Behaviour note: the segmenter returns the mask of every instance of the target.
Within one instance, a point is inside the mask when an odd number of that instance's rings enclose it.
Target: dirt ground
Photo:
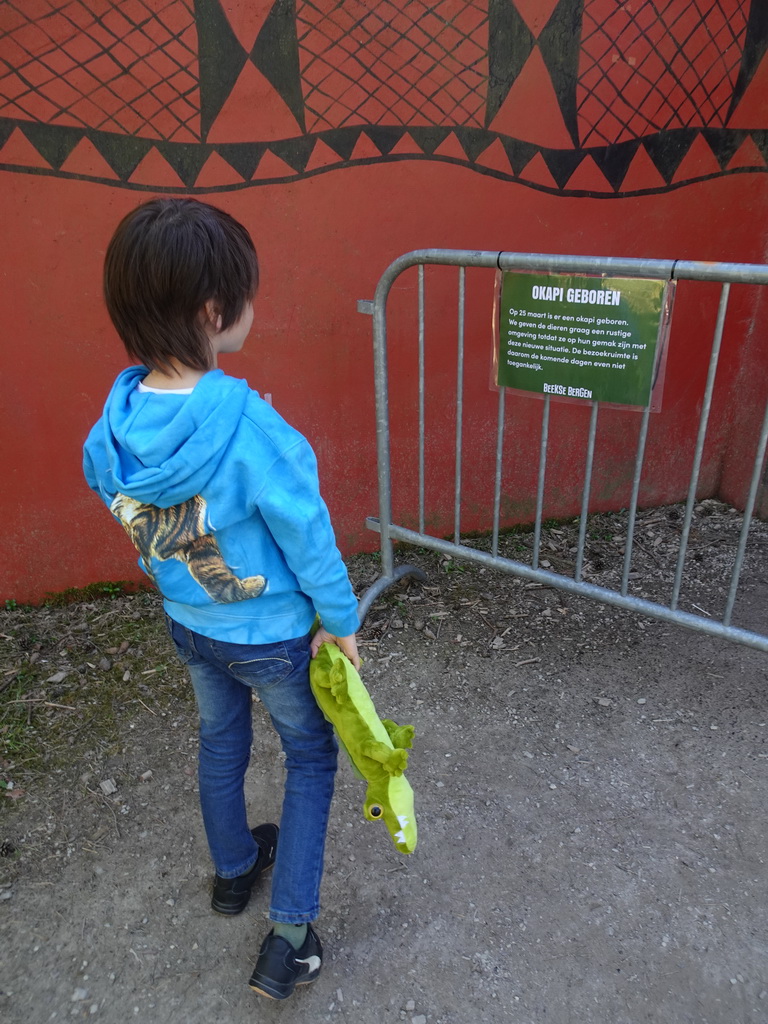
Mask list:
[[[157,622],[157,598],[120,596],[58,608],[0,611],[6,700],[0,810],[0,1017],[9,1024],[88,1019],[114,1024],[132,1021],[190,1024],[262,1021],[439,1024],[765,1024],[768,1020],[768,964],[765,807],[768,800],[768,703],[765,654],[422,552],[410,558],[427,570],[427,584],[404,583],[374,606],[363,633],[364,675],[380,713],[417,727],[408,773],[416,794],[419,844],[411,857],[396,852],[383,825],[362,820],[363,786],[343,763],[329,833],[320,933],[327,954],[319,981],[283,1004],[261,999],[246,986],[266,924],[267,890],[257,889],[245,914],[228,920],[209,910],[210,867],[195,795],[196,720],[190,692]],[[715,502],[698,508],[683,606],[719,614],[740,523],[738,514]],[[660,597],[673,572],[679,508],[642,514],[631,583],[634,591]],[[256,737],[247,790],[254,824],[278,815],[282,774],[279,749],[260,705],[255,703]],[[768,530],[759,524],[745,566],[736,624],[765,630]],[[609,583],[621,553],[622,519],[593,517],[585,578]],[[573,527],[547,530],[543,548],[554,569],[565,572],[573,558]],[[360,590],[376,575],[375,558],[358,557],[351,566]],[[33,744],[25,755],[12,714],[22,709]],[[504,539],[507,552],[525,555],[531,536],[513,533]]]

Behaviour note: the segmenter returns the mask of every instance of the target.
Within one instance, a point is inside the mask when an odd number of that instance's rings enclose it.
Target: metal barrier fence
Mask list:
[[[678,605],[731,283],[768,285],[768,266],[730,263],[585,257],[504,252],[426,249],[408,253],[395,260],[381,276],[373,301],[359,301],[358,311],[373,316],[379,504],[379,516],[366,519],[367,527],[381,534],[382,575],[360,598],[360,622],[364,620],[374,600],[396,581],[408,575],[423,579],[424,572],[412,564],[394,565],[393,541],[400,541],[513,574],[523,579],[768,651],[768,636],[730,625],[768,441],[768,403],[756,444],[754,463],[724,614],[721,621],[680,610]],[[541,399],[543,405],[532,565],[499,555],[501,491],[506,390],[499,388],[493,510],[488,526],[492,536],[490,553],[461,543],[463,385],[465,344],[464,329],[467,267],[513,271],[618,276],[675,281],[718,282],[722,285],[682,527],[671,599],[666,605],[628,594],[639,491],[649,423],[650,404],[642,413],[635,463],[620,590],[597,586],[582,579],[599,403],[592,402],[574,577],[540,568],[540,548],[549,427],[550,395]],[[426,264],[459,267],[454,534],[452,542],[425,532],[425,384],[424,365]],[[418,266],[418,392],[419,530],[413,530],[393,523],[387,349],[387,300],[394,282],[403,271]]]

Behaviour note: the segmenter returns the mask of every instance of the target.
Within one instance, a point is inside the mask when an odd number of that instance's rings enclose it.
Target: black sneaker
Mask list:
[[[263,942],[258,959],[249,983],[250,987],[260,994],[275,999],[285,999],[291,995],[296,985],[302,985],[314,982],[320,973],[322,962],[322,947],[318,936],[308,924],[307,937],[298,951],[285,939],[270,932]]]
[[[241,913],[248,904],[252,888],[260,875],[274,865],[279,829],[275,824],[268,823],[256,827],[250,831],[259,846],[257,860],[249,871],[235,878],[227,879],[215,875],[213,894],[211,904],[213,910],[223,915],[235,915]]]

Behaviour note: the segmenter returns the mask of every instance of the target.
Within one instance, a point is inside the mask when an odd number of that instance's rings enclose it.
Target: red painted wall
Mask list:
[[[0,232],[4,354],[0,406],[4,469],[0,505],[4,525],[0,597],[35,601],[48,592],[105,579],[138,578],[134,550],[81,479],[80,446],[125,358],[100,301],[100,275],[104,250],[117,220],[146,196],[159,192],[200,195],[227,209],[251,229],[261,259],[262,279],[253,333],[242,355],[228,357],[224,368],[273,396],[274,404],[316,446],[325,494],[345,553],[376,545],[362,521],[377,508],[370,318],[356,314],[356,299],[372,297],[377,280],[391,259],[414,248],[441,247],[764,262],[768,240],[767,118],[768,60],[759,45],[738,105],[728,114],[748,50],[744,39],[764,28],[748,3],[733,2],[742,25],[725,102],[684,124],[685,103],[668,133],[624,126],[612,139],[579,121],[580,141],[568,133],[568,105],[553,102],[545,19],[567,4],[517,2],[513,5],[535,42],[491,121],[455,130],[444,113],[439,154],[396,106],[374,121],[372,93],[350,122],[332,130],[311,109],[314,87],[305,53],[299,51],[304,123],[296,119],[296,97],[282,82],[277,102],[271,78],[248,60],[217,120],[174,142],[151,120],[131,130],[89,126],[81,103],[55,115],[10,99],[12,81],[0,74]],[[766,392],[765,302],[754,289],[734,287],[700,491],[740,502]],[[652,417],[643,504],[677,500],[685,494],[718,296],[715,286],[679,286],[662,411]],[[441,268],[427,273],[428,332],[429,516],[439,529],[451,530],[456,273]],[[491,274],[469,272],[468,279],[464,526],[486,528],[492,485],[496,396],[489,390]],[[391,378],[396,513],[412,522],[415,511],[414,422],[415,270],[393,291]],[[537,400],[510,399],[506,427],[505,510],[509,522],[529,519],[534,498],[541,405]],[[546,516],[568,515],[578,507],[588,410],[553,404]],[[638,416],[608,409],[601,416],[594,487],[595,508],[619,508],[627,502]],[[230,17],[241,39],[259,38],[266,53],[265,19],[285,5],[240,3]],[[599,16],[598,3],[572,4],[582,19],[579,81],[587,80],[587,44]],[[0,19],[0,57],[18,59],[19,28],[10,25]],[[212,2],[197,6],[196,46],[224,8]],[[116,140],[138,140],[133,169],[125,151],[107,167]],[[456,4],[464,14],[470,8],[498,18],[499,4]],[[246,158],[256,154],[255,178],[243,179]],[[500,66],[484,25],[491,69]],[[344,151],[343,131],[356,136],[352,150]],[[617,153],[627,165],[620,177],[614,169]],[[216,93],[200,71],[200,90]],[[179,3],[178,10],[192,19],[192,5]],[[425,113],[415,125],[432,125]]]

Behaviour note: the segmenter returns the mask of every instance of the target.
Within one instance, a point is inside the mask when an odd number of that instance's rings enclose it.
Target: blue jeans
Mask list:
[[[286,755],[286,781],[269,916],[272,921],[296,924],[315,920],[319,913],[319,895],[327,826],[337,762],[337,746],[333,732],[315,701],[309,685],[309,636],[266,645],[241,645],[209,639],[167,618],[168,628],[179,655],[189,670],[200,714],[199,785],[201,807],[209,848],[218,876],[231,879],[251,869],[259,852],[248,826],[244,795],[244,776],[250,760],[252,737],[252,694],[255,690],[270,716]]]

